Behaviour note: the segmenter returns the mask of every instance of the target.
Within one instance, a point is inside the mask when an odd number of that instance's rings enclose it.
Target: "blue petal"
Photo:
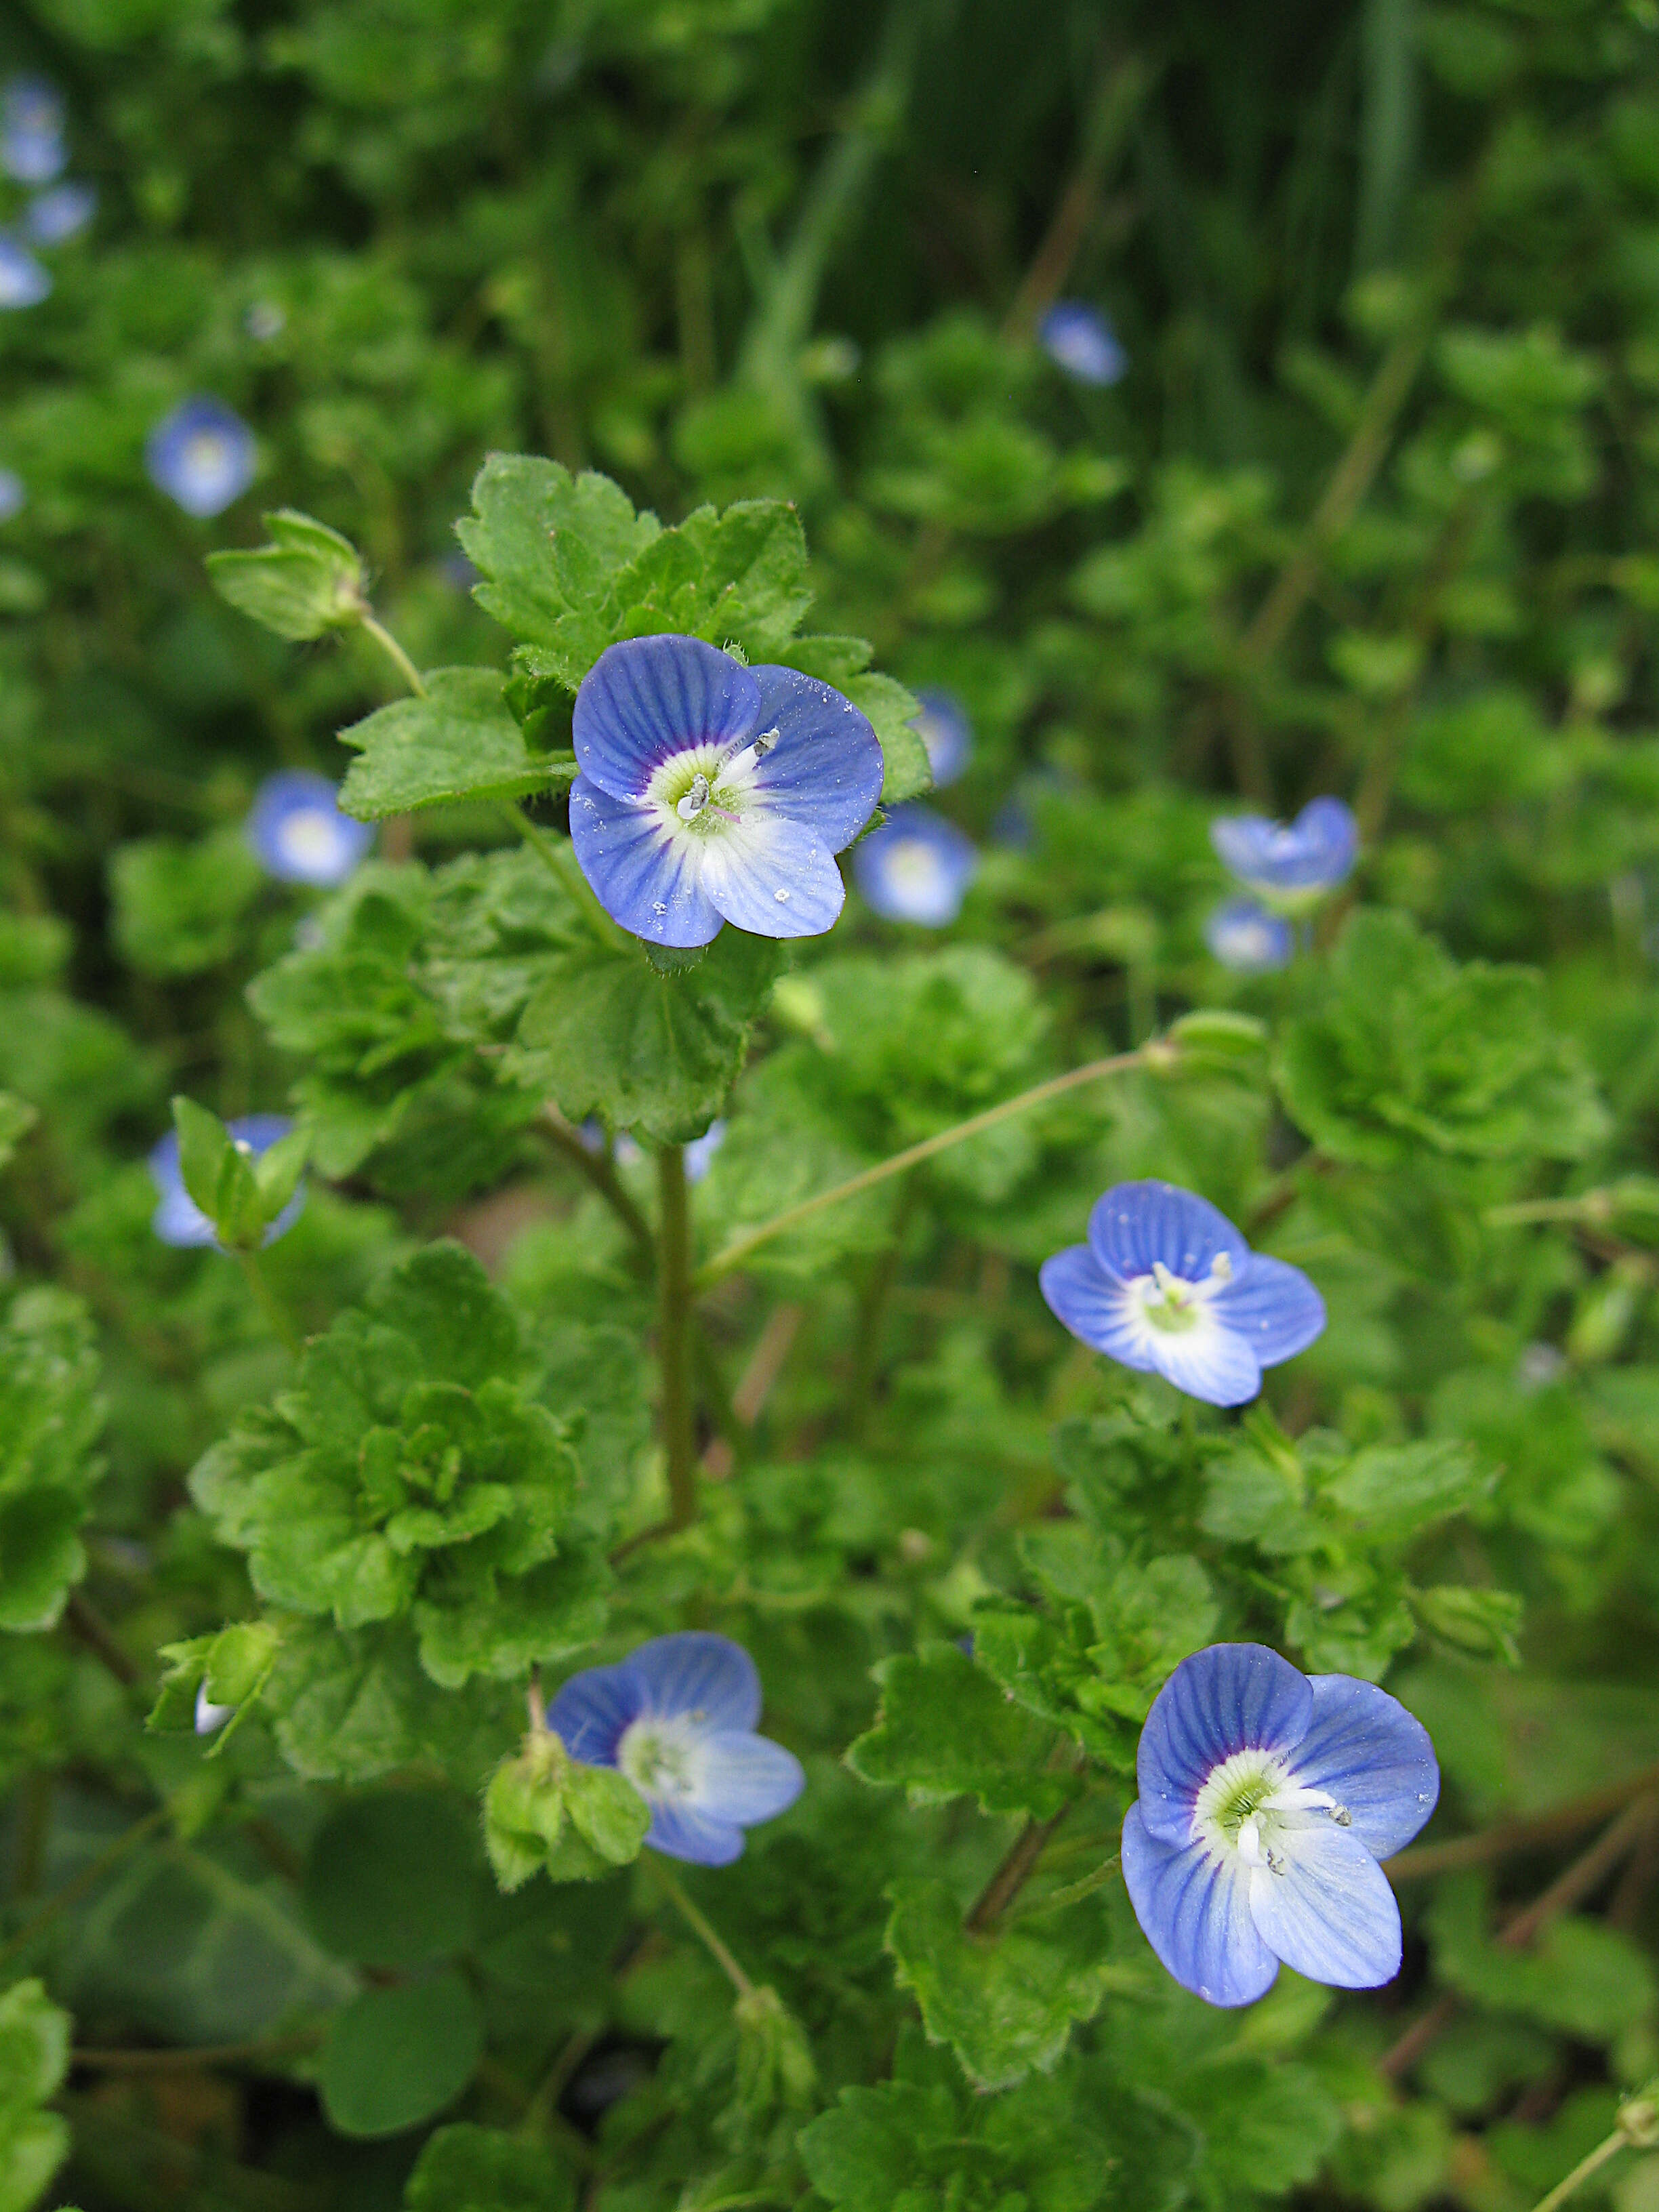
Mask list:
[[[712,1732],[752,1731],[761,1716],[762,1695],[757,1673],[748,1651],[728,1638],[708,1632],[683,1632],[657,1638],[641,1645],[622,1663],[639,1692],[635,1711],[659,1717],[687,1715],[702,1721]]]
[[[1148,1180],[1120,1184],[1107,1191],[1092,1208],[1088,1224],[1088,1242],[1103,1269],[1123,1280],[1152,1273],[1155,1262],[1161,1262],[1172,1274],[1191,1282],[1208,1277],[1215,1255],[1225,1252],[1237,1274],[1249,1257],[1248,1246],[1238,1231],[1207,1200],[1165,1182]]]
[[[250,428],[222,402],[209,395],[197,395],[180,403],[155,425],[146,444],[146,464],[154,483],[186,512],[202,520],[217,514],[232,504],[253,479],[256,460],[256,446]]]
[[[816,830],[797,820],[751,805],[740,822],[708,834],[703,842],[701,882],[703,895],[728,921],[750,933],[776,939],[817,936],[831,928],[845,902],[844,886],[833,854]]]
[[[978,866],[978,854],[971,841],[953,823],[919,805],[896,806],[884,823],[854,848],[854,870],[859,890],[873,911],[884,919],[931,927],[946,927],[956,919]]]
[[[1259,1394],[1261,1381],[1260,1364],[1247,1340],[1211,1318],[1189,1331],[1165,1333],[1154,1328],[1147,1333],[1147,1349],[1153,1365],[1171,1384],[1188,1395],[1221,1407],[1247,1403]]]
[[[1279,1654],[1258,1644],[1215,1644],[1182,1661],[1152,1705],[1138,1749],[1137,1776],[1142,1814],[1150,1832],[1168,1840],[1182,1841],[1189,1832],[1194,1802],[1205,1779],[1218,1764],[1244,1748],[1259,1747],[1289,1754],[1306,1734],[1314,1706],[1310,1681]]]
[[[1340,799],[1327,796],[1311,801],[1289,827],[1257,815],[1219,818],[1211,823],[1211,844],[1224,865],[1241,879],[1265,891],[1316,891],[1334,886],[1350,873],[1358,854],[1358,829],[1352,812]]]
[[[1127,1317],[1127,1303],[1121,1282],[1104,1272],[1086,1244],[1066,1249],[1043,1262],[1038,1274],[1042,1294],[1053,1312],[1073,1334],[1094,1348],[1139,1371],[1153,1371],[1156,1363],[1146,1343],[1146,1332],[1135,1328]]]
[[[548,1724],[574,1759],[595,1766],[615,1766],[618,1740],[642,1710],[641,1683],[624,1662],[580,1672],[563,1685],[547,1711]]]
[[[1402,1933],[1396,1900],[1376,1860],[1354,1835],[1322,1818],[1304,1830],[1280,1832],[1278,1841],[1285,1871],[1253,1869],[1249,1877],[1249,1911],[1261,1940],[1285,1965],[1310,1979],[1344,1988],[1374,1988],[1392,1980],[1400,1970]]]
[[[923,710],[913,723],[927,754],[934,788],[940,788],[957,780],[966,769],[973,750],[972,726],[960,702],[948,691],[925,688],[915,694]]]
[[[1083,302],[1065,301],[1055,302],[1045,314],[1039,327],[1039,337],[1052,359],[1079,381],[1097,386],[1109,386],[1120,381],[1127,372],[1127,357],[1107,320],[1094,309]]]
[[[336,787],[322,775],[304,770],[282,770],[264,780],[246,823],[246,836],[263,866],[279,879],[327,886],[343,882],[352,873],[374,842],[374,828],[340,811]],[[308,834],[295,837],[295,823],[302,824]]]
[[[1266,1255],[1252,1255],[1231,1284],[1216,1294],[1212,1303],[1218,1320],[1248,1343],[1261,1365],[1273,1365],[1297,1355],[1316,1340],[1326,1328],[1326,1309],[1321,1294],[1306,1275],[1290,1264]]]
[[[695,1811],[716,1822],[747,1826],[776,1817],[795,1802],[805,1788],[805,1774],[795,1755],[769,1739],[746,1730],[723,1729],[703,1738],[699,1747]]]
[[[647,1844],[670,1856],[692,1863],[715,1866],[729,1865],[743,1854],[745,1839],[741,1827],[706,1816],[683,1803],[651,1800],[653,1818],[645,1839]]]
[[[709,942],[721,928],[723,917],[701,889],[700,848],[689,838],[675,837],[654,811],[631,799],[617,798],[580,775],[571,787],[569,824],[572,845],[581,870],[607,914],[635,935],[668,946],[692,946]]]
[[[1263,1942],[1249,1910],[1247,1874],[1233,1861],[1216,1863],[1197,1842],[1182,1844],[1152,1835],[1145,1826],[1139,1805],[1132,1805],[1122,1822],[1121,1871],[1139,1923],[1161,1962],[1182,1985],[1218,2007],[1247,2005],[1264,1994],[1276,1978],[1279,1960]]]
[[[1425,1823],[1437,1802],[1440,1777],[1433,1746],[1425,1729],[1400,1702],[1376,1685],[1344,1675],[1312,1676],[1313,1720],[1294,1753],[1294,1779],[1300,1785],[1325,1790],[1352,1814],[1352,1833],[1379,1860],[1404,1847]]]
[[[814,830],[833,852],[844,848],[866,823],[879,799],[884,769],[882,750],[872,726],[860,710],[830,685],[785,667],[763,665],[750,672],[759,689],[759,705],[753,727],[758,733],[776,727],[779,739],[755,769],[754,785],[781,812]]]
[[[1237,974],[1271,973],[1287,965],[1293,954],[1296,940],[1290,923],[1249,898],[1239,897],[1224,901],[1206,920],[1204,933],[1207,948],[1219,963]]]
[[[41,303],[52,290],[52,278],[42,264],[15,240],[0,234],[0,309],[24,309]]]
[[[617,799],[638,798],[655,769],[674,754],[701,744],[726,745],[753,732],[761,696],[754,675],[727,654],[700,640],[663,634],[632,640],[609,647],[584,678],[574,708],[574,744],[580,767],[591,783]],[[691,943],[703,939],[671,939],[665,942]]]

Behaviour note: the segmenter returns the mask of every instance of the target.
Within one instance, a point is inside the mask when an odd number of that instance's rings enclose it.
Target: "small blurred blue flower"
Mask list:
[[[1340,799],[1328,795],[1312,800],[1288,826],[1255,814],[1223,817],[1211,823],[1212,846],[1225,867],[1260,898],[1281,911],[1294,912],[1309,908],[1346,878],[1355,865],[1358,849],[1358,827],[1351,809]]]
[[[726,921],[757,935],[786,939],[821,934],[834,924],[845,897],[834,856],[857,835],[874,809],[884,773],[881,749],[867,718],[830,686],[781,666],[746,667],[705,641],[672,635],[640,638],[609,647],[584,678],[575,702],[573,736],[580,771],[571,789],[570,833],[578,861],[603,907],[627,930],[661,945],[691,946],[710,942]]]
[[[1087,303],[1062,300],[1047,310],[1039,326],[1039,337],[1046,351],[1059,367],[1080,382],[1103,387],[1116,385],[1127,372],[1127,357],[1107,319]]]
[[[61,99],[52,83],[38,76],[21,76],[10,79],[0,92],[0,167],[16,181],[31,186],[47,183],[62,173],[68,155],[64,141],[64,111]]]
[[[955,921],[979,865],[976,848],[957,826],[923,806],[908,804],[895,806],[885,823],[854,848],[854,871],[858,887],[866,903],[882,918],[937,929]]]
[[[702,1136],[686,1144],[684,1153],[684,1166],[687,1181],[693,1184],[700,1183],[708,1175],[714,1156],[725,1141],[728,1125],[723,1118],[716,1118]]]
[[[14,471],[0,467],[0,524],[9,521],[22,510],[27,503],[27,489],[21,478]]]
[[[259,787],[245,826],[248,842],[266,872],[282,880],[327,887],[342,884],[351,875],[374,842],[374,826],[345,815],[338,809],[337,787],[321,775],[304,770],[281,770],[266,778]]]
[[[255,471],[256,447],[252,431],[232,410],[215,398],[198,394],[180,403],[155,425],[146,445],[146,462],[152,481],[187,513],[201,520],[222,513],[248,488]]]
[[[1087,1243],[1066,1249],[1044,1262],[1039,1273],[1042,1296],[1060,1321],[1082,1341],[1133,1370],[1158,1372],[1185,1394],[1219,1407],[1243,1404],[1259,1394],[1262,1367],[1279,1364],[1306,1348],[1323,1330],[1327,1316],[1320,1293],[1300,1269],[1250,1249],[1237,1230],[1208,1200],[1166,1182],[1149,1180],[1115,1185],[1097,1201],[1090,1214]]]
[[[155,1146],[149,1157],[148,1167],[161,1199],[151,1221],[154,1232],[161,1242],[178,1248],[218,1247],[214,1226],[185,1190],[179,1169],[178,1132],[171,1130]],[[257,1158],[294,1127],[290,1118],[270,1115],[257,1115],[234,1121],[227,1125],[233,1141],[251,1157]],[[263,1241],[267,1246],[283,1235],[297,1218],[306,1202],[306,1188],[303,1181],[289,1204],[266,1230]]]
[[[1180,1984],[1215,2006],[1249,2004],[1272,1986],[1281,1961],[1309,1979],[1344,1988],[1376,1988],[1397,1974],[1402,1952],[1399,1908],[1378,1862],[1402,1848],[1425,1823],[1439,1796],[1438,1764],[1425,1729],[1399,1702],[1373,1684],[1338,1674],[1306,1677],[1267,1646],[1239,1644],[1212,1646],[1182,1662],[1153,1702],[1138,1747],[1138,1798],[1123,1821],[1121,1871],[1137,1918],[1160,1960]]]
[[[1234,972],[1249,975],[1272,972],[1285,967],[1294,953],[1295,939],[1291,923],[1250,899],[1239,897],[1226,901],[1212,911],[1205,925],[1205,938],[1210,951],[1220,963]]]
[[[96,211],[99,198],[96,187],[88,183],[67,181],[33,196],[24,210],[23,233],[30,243],[45,248],[64,244],[89,225]]]
[[[53,279],[46,270],[14,236],[0,232],[0,309],[24,309],[39,304],[51,295]]]
[[[928,688],[917,692],[922,711],[913,724],[927,750],[935,787],[942,787],[959,779],[968,765],[973,749],[972,726],[959,701],[951,692]]]
[[[704,1865],[724,1865],[741,1856],[744,1828],[775,1817],[793,1803],[805,1784],[803,1771],[792,1753],[756,1733],[763,1698],[755,1664],[743,1647],[717,1633],[681,1632],[653,1638],[617,1664],[585,1670],[564,1685],[548,1711],[548,1724],[572,1758],[586,1765],[616,1768],[635,1784],[652,1808],[646,1843],[668,1856]]]

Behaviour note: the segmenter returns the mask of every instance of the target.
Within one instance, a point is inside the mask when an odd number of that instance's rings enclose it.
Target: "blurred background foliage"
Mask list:
[[[0,524],[0,2203],[91,2212],[1155,2207],[1527,2212],[1659,2061],[1659,6],[1653,0],[17,0],[0,22],[0,72],[49,78],[75,177],[96,185],[91,222],[39,248],[50,295],[0,316],[0,459],[22,502]],[[812,628],[872,641],[911,688],[944,687],[975,733],[966,774],[938,802],[982,849],[960,921],[942,946],[854,901],[834,939],[804,946],[775,995],[699,1195],[712,1253],[745,1224],[1201,1002],[1261,1017],[1273,1052],[1181,1082],[1139,1073],[1004,1126],[760,1250],[707,1301],[702,1328],[735,1391],[708,1411],[700,1528],[618,1568],[614,1649],[667,1625],[719,1626],[757,1652],[769,1723],[813,1780],[738,1875],[692,1886],[810,2033],[816,2084],[738,2049],[713,1970],[627,1881],[498,1898],[483,1871],[468,1793],[510,1743],[512,1698],[496,1685],[418,1738],[345,1745],[327,1713],[258,1719],[207,1765],[192,1740],[143,1734],[161,1647],[252,1606],[184,1477],[236,1417],[286,1387],[290,1358],[233,1267],[152,1237],[145,1155],[185,1090],[228,1117],[291,1097],[330,1132],[326,1170],[266,1264],[307,1330],[325,1329],[423,1240],[459,1236],[486,1262],[567,1420],[595,1531],[649,1522],[649,1299],[623,1225],[538,1118],[544,1089],[519,1017],[570,926],[481,806],[400,817],[337,901],[270,883],[240,825],[256,784],[279,766],[345,773],[334,732],[398,693],[370,639],[295,651],[209,588],[204,557],[303,508],[362,550],[379,615],[421,666],[506,662],[456,543],[487,451],[598,468],[673,523],[702,501],[796,503],[812,550]],[[915,2018],[923,1951],[957,2009],[987,2002],[972,1955],[912,1936],[929,1877],[972,1895],[1019,1805],[940,1752],[913,1806],[839,1765],[876,1710],[869,1668],[1025,1607],[1059,1619],[1085,1570],[1041,1540],[1051,1521],[1093,1531],[1119,1741],[1170,1662],[1218,1628],[1281,1642],[1303,1664],[1381,1675],[1429,1723],[1448,1778],[1424,1856],[1402,1873],[1409,1950],[1400,1984],[1334,2002],[1288,1978],[1238,2018],[1207,2012],[1149,1972],[1120,1896],[1056,1905],[1107,1978],[1066,1979],[1038,1934],[1020,2086],[984,2096]],[[1206,1422],[1195,1459],[1169,1400],[1103,1371],[1059,1335],[1034,1291],[1117,1176],[1155,1172],[1200,1189],[1320,1281],[1332,1325],[1243,1424]],[[1338,791],[1364,839],[1355,882],[1284,974],[1240,977],[1206,950],[1222,883],[1206,827],[1243,803],[1277,814]],[[252,490],[215,521],[193,520],[143,465],[156,422],[183,397],[217,394],[258,441]],[[1069,377],[1037,341],[1065,296],[1108,318],[1127,360],[1120,380]],[[1634,2212],[1659,2207],[1659,2157],[1626,2155],[1584,2192]],[[1108,1851],[1124,1792],[1079,1820],[1056,1881]]]

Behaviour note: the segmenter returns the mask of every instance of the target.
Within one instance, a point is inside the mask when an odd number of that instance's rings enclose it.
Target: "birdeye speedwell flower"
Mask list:
[[[161,1242],[179,1248],[218,1247],[215,1225],[198,1206],[184,1186],[179,1161],[179,1140],[177,1130],[170,1130],[152,1149],[147,1164],[160,1196],[152,1220],[153,1231]],[[252,1158],[258,1158],[293,1129],[293,1123],[287,1116],[255,1115],[231,1121],[227,1126],[233,1144]],[[264,1231],[263,1242],[268,1246],[291,1228],[307,1202],[304,1183]]]
[[[1326,796],[1312,800],[1289,825],[1255,815],[1222,817],[1212,823],[1210,834],[1214,851],[1230,872],[1265,902],[1282,912],[1302,912],[1346,879],[1356,863],[1358,849],[1358,827],[1351,809],[1339,798]]]
[[[55,88],[46,80],[34,76],[20,76],[10,79],[0,91],[0,168],[18,182],[29,185],[46,184],[61,173],[68,157],[64,135],[64,119],[63,102]]]
[[[1042,344],[1057,365],[1081,383],[1103,387],[1117,384],[1127,372],[1127,357],[1109,323],[1096,309],[1079,301],[1060,301],[1048,309],[1038,329]]]
[[[1205,938],[1210,951],[1222,965],[1238,974],[1269,973],[1286,966],[1293,954],[1295,941],[1291,926],[1282,915],[1273,914],[1252,899],[1240,897],[1228,900],[1214,909],[1205,924]]]
[[[1305,1676],[1267,1646],[1236,1643],[1213,1646],[1182,1662],[1153,1703],[1138,1748],[1138,1798],[1123,1821],[1121,1866],[1131,1903],[1154,1951],[1176,1979],[1212,2004],[1237,2007],[1263,1996],[1283,1963],[1312,1980],[1346,1988],[1378,1987],[1398,1973],[1401,1951],[1400,1911],[1378,1862],[1403,1847],[1426,1821],[1438,1797],[1438,1768],[1426,1730],[1401,1704],[1375,1685],[1341,1674]]]
[[[886,822],[854,848],[854,866],[858,889],[868,905],[882,918],[937,929],[955,921],[978,866],[978,853],[970,840],[957,825],[922,805],[896,805]]]
[[[147,467],[154,483],[186,512],[200,520],[216,516],[231,505],[252,481],[257,454],[252,431],[231,409],[211,396],[198,396],[181,402],[154,427],[146,447]]]
[[[52,280],[48,271],[14,236],[0,232],[0,309],[23,309],[38,305],[52,294]]]
[[[973,750],[972,726],[960,702],[950,691],[936,689],[924,689],[916,694],[921,710],[913,723],[927,752],[933,785],[940,788],[958,780],[968,766]]]
[[[854,839],[875,808],[884,769],[880,745],[866,717],[830,685],[780,665],[746,666],[711,644],[666,634],[611,646],[584,678],[574,704],[574,743],[580,771],[571,788],[570,827],[575,856],[604,908],[627,930],[664,946],[691,947],[709,942],[726,921],[755,934],[782,939],[821,934],[834,924],[845,896],[835,855]]]
[[[1258,1395],[1263,1368],[1288,1359],[1316,1340],[1326,1325],[1324,1302],[1309,1278],[1290,1264],[1252,1251],[1238,1231],[1208,1200],[1168,1183],[1151,1180],[1118,1184],[1103,1194],[1090,1214],[1086,1244],[1068,1248],[1044,1261],[1039,1274],[1042,1297],[1057,1316],[1079,1340],[1133,1370],[1156,1372],[1189,1395],[1218,1406],[1240,1405]]]
[[[324,886],[337,885],[351,874],[374,842],[374,827],[343,813],[337,805],[337,787],[321,775],[304,770],[282,770],[262,782],[245,826],[248,842],[266,872],[282,880]]]
[[[667,1856],[708,1865],[727,1864],[742,1854],[744,1828],[775,1817],[796,1801],[805,1779],[793,1754],[756,1732],[763,1698],[754,1662],[741,1646],[718,1634],[689,1632],[653,1638],[617,1664],[586,1670],[565,1684],[548,1711],[548,1724],[574,1760],[619,1770],[646,1799],[653,1815],[645,1842]]]

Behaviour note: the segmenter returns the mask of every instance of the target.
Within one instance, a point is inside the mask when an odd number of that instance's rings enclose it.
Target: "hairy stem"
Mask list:
[[[670,1872],[660,1857],[649,1852],[641,1858],[659,1887],[722,1970],[740,1997],[753,1996],[754,1984],[707,1918],[690,1899],[677,1877]]]
[[[1002,1121],[1084,1085],[1148,1062],[1151,1057],[1145,1047],[1070,1070],[909,1147],[825,1192],[802,1201],[732,1241],[698,1273],[698,1287],[706,1287],[742,1265],[753,1251],[822,1211],[875,1187]]]
[[[550,1105],[544,1109],[539,1127],[566,1158],[602,1196],[627,1230],[645,1261],[654,1261],[656,1248],[654,1236],[644,1214],[622,1183],[608,1151],[590,1152],[576,1130]]]
[[[672,1527],[686,1527],[696,1516],[696,1449],[691,1370],[693,1323],[690,1206],[683,1146],[665,1146],[658,1154],[659,1205],[658,1255],[659,1308],[659,1353],[661,1370],[661,1417]]]
[[[143,1671],[119,1644],[105,1617],[80,1589],[72,1589],[66,1602],[64,1619],[72,1635],[96,1657],[106,1672],[126,1689],[141,1681]]]
[[[303,1350],[303,1341],[297,1324],[272,1289],[257,1254],[252,1251],[238,1251],[236,1257],[254,1302],[270,1327],[290,1353],[297,1358]]]
[[[1616,2127],[1613,2131],[1580,2161],[1565,2179],[1547,2194],[1534,2209],[1534,2212],[1553,2212],[1576,2193],[1582,2185],[1622,2149],[1631,2144],[1632,2137],[1623,2130]]]
[[[359,617],[360,626],[377,644],[392,662],[414,696],[424,699],[429,696],[423,678],[398,641],[366,609]]]
[[[969,1933],[988,1933],[1015,1899],[1038,1864],[1051,1837],[1063,1820],[1069,1808],[1065,1808],[1043,1823],[1030,1818],[966,1915],[963,1924]]]

